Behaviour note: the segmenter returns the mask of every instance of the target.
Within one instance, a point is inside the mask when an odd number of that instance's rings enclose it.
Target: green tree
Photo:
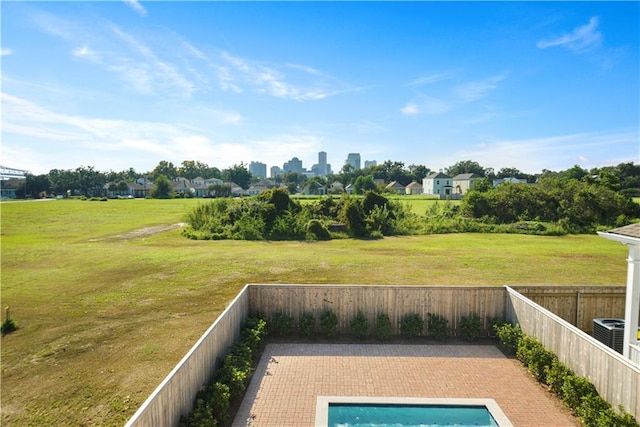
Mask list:
[[[422,183],[423,179],[432,171],[430,169],[423,165],[419,165],[411,164],[413,165],[409,165],[408,169],[412,179],[413,180],[419,183]]]
[[[250,184],[252,175],[242,161],[239,165],[235,163],[231,168],[226,169],[222,172],[223,180],[228,182],[232,182],[244,189],[248,189]]]
[[[365,176],[361,176],[357,177],[354,183],[354,194],[363,194],[368,191],[377,191],[377,187],[373,180],[373,175],[369,175]]]
[[[154,182],[161,175],[165,177],[170,180],[175,179],[178,175],[178,171],[172,162],[169,162],[162,159],[150,174],[151,178]]]
[[[172,187],[171,182],[167,177],[163,175],[159,175],[154,182],[154,186],[151,191],[149,195],[153,198],[162,199],[169,199],[174,197],[174,192]]]
[[[453,165],[445,169],[446,174],[452,177],[461,174],[473,173],[484,176],[485,174],[485,169],[481,166],[477,162],[469,160],[465,160],[456,163]]]

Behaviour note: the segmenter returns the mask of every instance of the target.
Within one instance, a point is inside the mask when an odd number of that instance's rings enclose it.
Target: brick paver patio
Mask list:
[[[493,398],[514,426],[547,427],[577,426],[582,425],[558,399],[535,381],[518,361],[507,358],[495,347],[490,345],[449,345],[335,344],[268,344],[264,352],[233,424],[234,427],[295,427],[314,426],[317,396],[358,396],[444,398]]]

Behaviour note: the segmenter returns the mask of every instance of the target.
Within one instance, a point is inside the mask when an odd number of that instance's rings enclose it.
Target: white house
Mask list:
[[[623,355],[640,365],[640,347],[638,339],[638,321],[640,314],[640,223],[637,223],[603,232],[598,232],[599,236],[619,242],[628,247],[629,253],[627,260],[628,264],[627,275],[625,307],[625,322],[623,351]]]
[[[438,195],[450,195],[453,193],[452,180],[449,176],[441,172],[432,172],[423,179],[423,194]]]

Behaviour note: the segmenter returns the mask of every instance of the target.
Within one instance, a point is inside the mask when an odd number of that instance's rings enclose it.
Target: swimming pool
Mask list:
[[[449,426],[468,427],[472,426],[495,427],[506,427],[512,425],[493,399],[439,399],[352,397],[320,396],[317,401],[316,414],[316,427],[324,426],[333,427],[432,427]]]

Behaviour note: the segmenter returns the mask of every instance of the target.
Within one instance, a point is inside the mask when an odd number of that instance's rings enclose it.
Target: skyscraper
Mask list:
[[[293,158],[284,164],[283,167],[284,172],[292,172],[303,173],[302,161],[296,157],[293,157]]]
[[[359,153],[349,153],[346,162],[346,164],[350,164],[355,170],[359,170],[361,167],[361,158]]]
[[[365,160],[364,165],[365,169],[368,168],[370,168],[377,165],[377,161],[375,160]]]
[[[261,178],[266,178],[266,171],[267,169],[266,164],[259,162],[252,161],[249,166],[249,172],[254,176]]]
[[[323,176],[327,175],[328,172],[327,167],[327,153],[323,151],[322,151],[318,153],[318,175]]]

